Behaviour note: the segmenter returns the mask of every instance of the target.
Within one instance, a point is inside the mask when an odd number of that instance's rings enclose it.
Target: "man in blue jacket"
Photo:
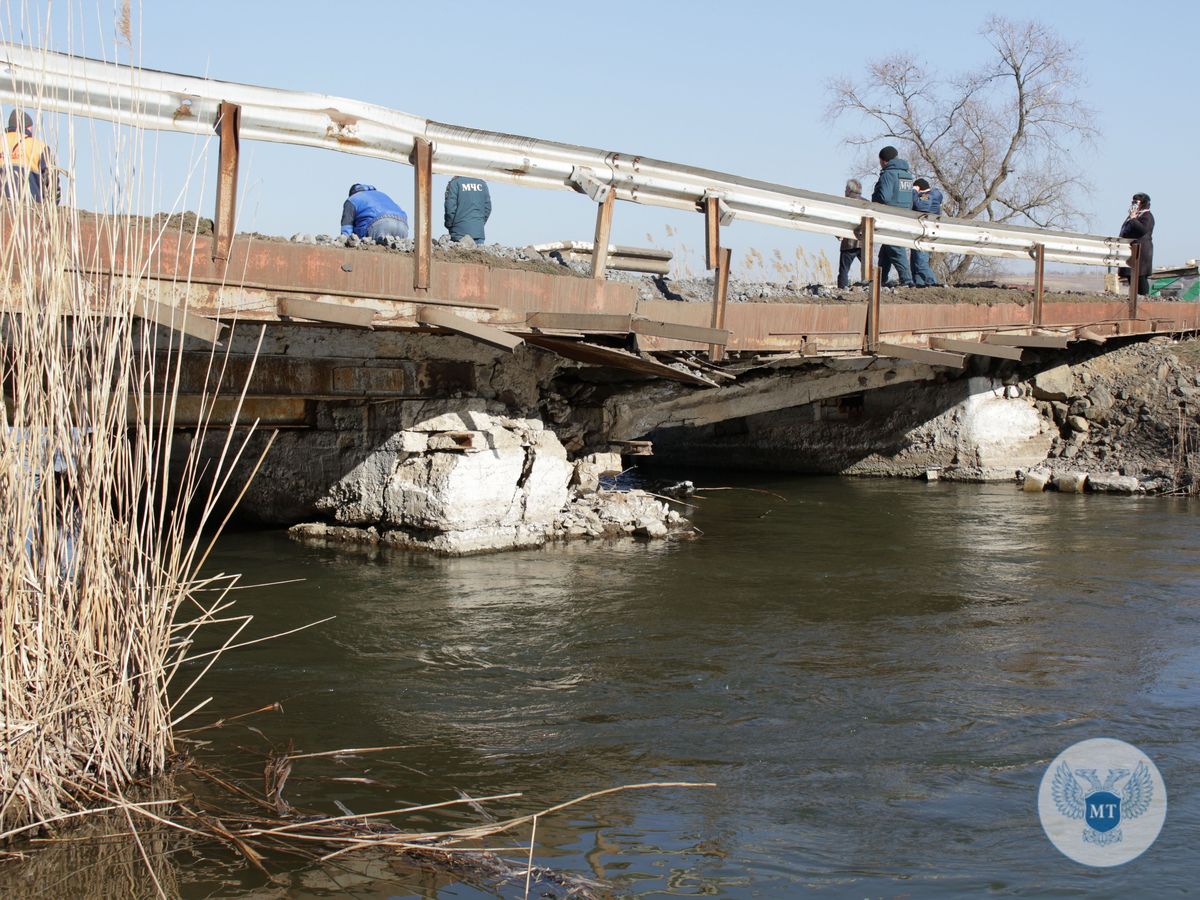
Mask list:
[[[905,209],[912,209],[913,199],[913,179],[907,161],[898,158],[898,149],[889,145],[881,149],[879,156],[881,171],[872,193],[871,201]],[[881,272],[881,286],[887,283],[891,267],[895,266],[900,286],[911,286],[913,282],[906,256],[902,248],[890,245],[880,245],[878,261]]]
[[[943,194],[939,189],[931,187],[927,179],[919,178],[914,181],[914,190],[913,209],[927,215],[940,216],[942,209]],[[915,286],[935,286],[939,284],[929,262],[929,253],[914,248],[910,252],[911,273]]]
[[[388,237],[408,238],[408,221],[406,212],[386,194],[371,185],[357,183],[350,186],[348,199],[344,202],[341,224],[341,235],[346,236],[353,235],[379,243],[385,243]]]
[[[457,176],[451,179],[446,189],[444,203],[444,225],[448,230],[453,241],[457,242],[469,235],[476,244],[483,244],[485,239],[484,226],[491,213],[490,193],[486,182],[479,178]]]

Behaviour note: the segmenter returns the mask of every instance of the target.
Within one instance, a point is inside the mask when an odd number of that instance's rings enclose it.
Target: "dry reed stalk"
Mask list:
[[[0,424],[0,816],[0,833],[72,813],[92,802],[89,794],[115,792],[136,777],[162,773],[173,750],[172,717],[192,685],[170,697],[168,691],[202,625],[220,622],[236,579],[198,579],[212,540],[188,522],[210,522],[249,433],[227,426],[223,455],[203,471],[198,452],[211,428],[203,414],[189,454],[175,455],[174,411],[185,342],[175,333],[136,318],[139,301],[153,289],[142,276],[97,277],[94,271],[146,271],[162,237],[125,213],[101,217],[97,225],[112,238],[87,251],[81,239],[81,217],[68,190],[62,206],[10,197],[0,201],[0,325],[3,341],[4,420]],[[30,96],[24,108],[43,123],[38,96]],[[209,358],[210,373],[223,366],[223,354],[214,346]],[[136,200],[128,171],[117,195]],[[201,397],[201,408],[212,412],[215,395]],[[116,266],[117,245],[127,262]],[[212,592],[201,601],[196,588]]]

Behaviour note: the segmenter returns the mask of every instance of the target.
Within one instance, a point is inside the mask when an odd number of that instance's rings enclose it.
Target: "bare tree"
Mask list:
[[[943,78],[906,53],[871,62],[864,80],[834,79],[828,85],[830,100],[826,115],[831,122],[851,113],[868,122],[867,130],[846,138],[846,145],[858,147],[891,142],[907,153],[917,175],[929,176],[945,192],[944,212],[955,217],[1003,222],[1020,221],[1048,228],[1077,228],[1084,218],[1073,197],[1089,187],[1070,161],[1075,150],[1095,140],[1094,113],[1075,96],[1080,80],[1076,50],[1050,29],[1036,22],[1017,22],[992,15],[979,32],[993,50],[984,66],[965,74]],[[940,267],[949,280],[962,280],[972,268],[974,258],[949,256]]]

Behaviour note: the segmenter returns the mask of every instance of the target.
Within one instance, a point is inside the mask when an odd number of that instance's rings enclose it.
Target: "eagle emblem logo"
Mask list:
[[[1053,799],[1058,812],[1067,818],[1083,821],[1082,841],[1101,847],[1120,843],[1124,837],[1120,826],[1122,821],[1136,819],[1145,814],[1150,807],[1154,792],[1154,784],[1148,767],[1140,760],[1132,770],[1126,767],[1109,768],[1102,782],[1095,768],[1074,768],[1064,759],[1054,771],[1052,790]]]

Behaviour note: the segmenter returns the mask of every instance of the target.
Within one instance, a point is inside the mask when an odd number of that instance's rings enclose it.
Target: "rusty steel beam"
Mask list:
[[[631,322],[631,330],[634,334],[660,337],[693,343],[724,347],[728,344],[729,332],[721,328],[710,328],[674,322],[661,321],[634,316]]]
[[[860,268],[864,280],[870,282],[874,281],[875,262],[873,258],[874,250],[874,218],[870,216],[863,216],[859,228],[861,232],[860,249]]]
[[[870,294],[867,309],[866,325],[863,350],[868,353],[874,353],[879,343],[881,308],[880,296],[881,282],[881,268],[872,265],[870,283]]]
[[[222,329],[227,327],[220,323],[204,317],[192,314],[184,309],[162,303],[144,296],[139,296],[133,302],[133,314],[138,317],[172,329],[186,335],[214,344],[219,342]]]
[[[236,213],[239,161],[240,122],[241,108],[237,104],[221,101],[215,127],[219,140],[219,156],[214,233],[213,260],[227,262],[236,227]]]
[[[1130,273],[1128,303],[1128,318],[1136,321],[1139,317],[1138,303],[1139,305],[1138,295],[1141,249],[1140,243],[1132,242],[1131,247]]]
[[[591,275],[593,279],[600,280],[605,279],[605,272],[609,250],[613,211],[615,200],[615,191],[609,190],[605,195],[603,200],[598,203],[591,264]]]
[[[705,250],[706,268],[710,270],[716,269],[719,264],[720,230],[719,197],[711,194],[704,198],[705,234]]]
[[[683,371],[649,358],[632,354],[623,350],[547,335],[531,335],[526,338],[526,342],[550,351],[565,358],[593,365],[620,369],[704,387],[716,387],[717,383],[701,375]]]
[[[1045,249],[1044,244],[1036,243],[1033,250],[1035,265],[1032,320],[1035,327],[1040,327],[1043,323],[1044,282],[1045,264]]]
[[[726,312],[731,263],[731,249],[727,247],[719,247],[718,262],[714,276],[714,290],[710,326],[712,330],[725,331]],[[726,332],[726,340],[719,343],[715,342],[709,344],[708,351],[710,361],[717,362],[723,360],[728,340],[728,332]]]
[[[631,332],[633,316],[629,315],[597,313],[567,313],[539,311],[527,314],[526,323],[531,328],[571,331],[583,333],[613,333],[626,334]]]
[[[410,158],[414,171],[414,247],[415,261],[413,287],[419,293],[429,292],[432,251],[432,145],[428,140],[416,138]]]
[[[1045,335],[1009,334],[987,334],[984,339],[986,343],[995,345],[1047,349],[1065,349],[1074,338],[1074,335]]]

